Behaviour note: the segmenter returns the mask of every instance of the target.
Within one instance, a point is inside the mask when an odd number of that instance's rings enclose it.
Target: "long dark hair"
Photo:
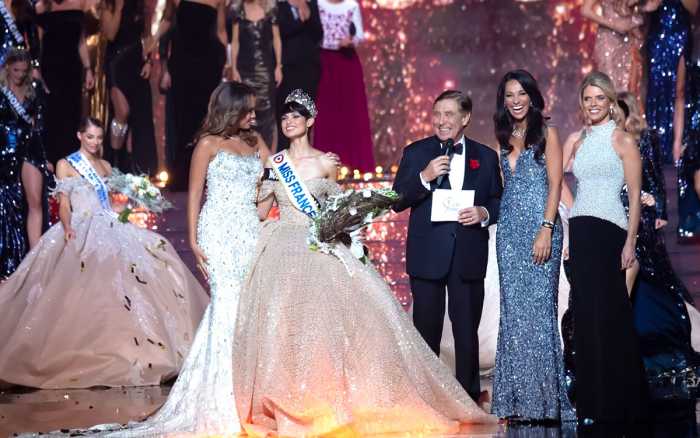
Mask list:
[[[527,125],[525,139],[525,147],[534,149],[536,159],[540,160],[546,149],[546,118],[543,114],[544,106],[544,99],[534,78],[527,70],[519,69],[508,72],[504,75],[498,87],[496,111],[493,117],[496,137],[502,150],[509,154],[513,148],[509,141],[513,131],[514,123],[513,118],[505,105],[505,90],[507,82],[513,80],[517,81],[528,95],[530,100],[530,106],[526,117]]]
[[[249,86],[239,82],[230,81],[220,83],[210,96],[207,114],[199,131],[195,136],[194,144],[207,135],[227,137],[238,135],[247,143],[252,146],[256,144],[257,138],[252,130],[243,131],[239,126],[242,121],[254,108],[255,91]]]

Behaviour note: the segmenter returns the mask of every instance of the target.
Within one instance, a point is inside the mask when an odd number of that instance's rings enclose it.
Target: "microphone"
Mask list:
[[[454,148],[454,140],[450,138],[444,142],[442,146],[445,148],[444,153],[444,155],[450,156],[450,158],[453,154]],[[445,176],[449,175],[449,171],[448,174],[438,176],[437,181],[438,188],[441,184]]]

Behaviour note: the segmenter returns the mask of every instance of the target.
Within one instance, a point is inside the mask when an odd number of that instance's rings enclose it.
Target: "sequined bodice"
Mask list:
[[[309,217],[294,206],[288,196],[282,183],[276,182],[273,189],[279,206],[280,214],[280,220],[284,223],[300,224],[307,225],[310,221]],[[340,188],[336,183],[323,178],[316,178],[305,181],[305,184],[313,197],[320,203],[323,204],[328,196],[340,193]]]
[[[220,150],[209,164],[207,175],[207,204],[223,202],[249,209],[255,209],[256,195],[256,185],[261,173],[261,164],[259,158],[255,155],[245,156],[237,155]]]
[[[548,182],[546,168],[543,157],[540,163],[535,158],[535,153],[531,147],[522,151],[516,162],[515,168],[511,169],[507,154],[502,150],[501,155],[501,162],[504,178],[504,190],[501,202],[501,215],[512,214],[520,218],[527,216],[532,218],[538,227],[543,217],[548,193]]]
[[[571,217],[582,216],[590,216],[607,220],[625,229],[627,228],[627,220],[624,208],[619,195],[624,183],[624,171],[622,161],[614,149],[612,143],[613,132],[616,126],[613,120],[601,126],[593,126],[576,153],[573,168],[573,172],[577,182],[577,188],[575,200],[571,213]]]
[[[257,186],[262,170],[260,159],[255,155],[242,156],[223,151],[219,151],[207,167],[207,196],[199,217],[197,235],[199,244],[209,259],[210,281],[213,297],[218,294],[220,299],[222,292],[230,291],[230,287],[224,286],[241,282],[246,274],[259,232],[260,225],[256,205]]]

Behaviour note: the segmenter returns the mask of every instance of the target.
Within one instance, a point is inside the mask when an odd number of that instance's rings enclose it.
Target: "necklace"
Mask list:
[[[511,134],[513,138],[524,138],[526,133],[526,128],[520,128],[514,127],[514,128]]]

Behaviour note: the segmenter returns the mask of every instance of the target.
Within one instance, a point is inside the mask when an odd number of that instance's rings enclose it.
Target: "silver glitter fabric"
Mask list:
[[[371,434],[409,432],[428,435],[457,432],[460,422],[493,422],[494,418],[484,412],[472,401],[447,368],[427,346],[381,276],[369,265],[364,265],[343,248],[341,258],[308,249],[307,240],[310,219],[291,204],[282,183],[266,181],[261,190],[262,197],[273,192],[280,206],[280,221],[266,223],[261,233],[252,268],[242,292],[234,345],[234,381],[236,398],[243,427],[250,435],[266,437],[268,433],[285,436],[367,436]],[[312,179],[306,183],[313,196],[321,202],[329,195],[340,192],[336,184],[324,179]]]
[[[241,285],[248,271],[259,233],[259,222],[255,201],[257,185],[262,169],[259,158],[255,155],[245,156],[220,151],[209,164],[207,174],[207,197],[200,214],[197,233],[198,243],[207,257],[211,299],[195,337],[191,350],[165,404],[154,416],[141,423],[134,423],[106,435],[112,437],[176,436],[207,436],[236,437],[240,429],[233,390],[233,337]],[[111,429],[112,425],[94,427],[98,430]]]
[[[506,152],[501,153],[504,182],[496,240],[500,287],[500,314],[492,411],[499,417],[517,417],[525,419],[575,419],[574,414],[566,394],[562,353],[558,325],[558,289],[563,236],[561,222],[557,220],[552,237],[552,255],[544,265],[535,265],[532,260],[533,245],[544,218],[548,189],[547,173],[544,158],[538,163],[531,148],[523,151],[517,160],[515,169],[511,171]]]
[[[45,233],[12,276],[0,285],[0,307],[5,312],[0,324],[0,380],[20,385],[46,389],[156,385],[177,374],[190,347],[195,330],[207,303],[206,293],[166,239],[155,233],[118,220],[103,210],[93,186],[80,176],[57,181],[56,191],[69,195],[72,208],[71,224],[76,237],[65,243],[62,223],[56,224]]]
[[[609,221],[627,230],[627,219],[625,210],[620,199],[620,193],[624,184],[624,171],[622,162],[612,145],[612,136],[616,126],[614,121],[611,120],[605,124],[591,127],[587,133],[583,142],[576,152],[573,167],[573,172],[577,182],[576,194],[570,217],[589,216]]]

